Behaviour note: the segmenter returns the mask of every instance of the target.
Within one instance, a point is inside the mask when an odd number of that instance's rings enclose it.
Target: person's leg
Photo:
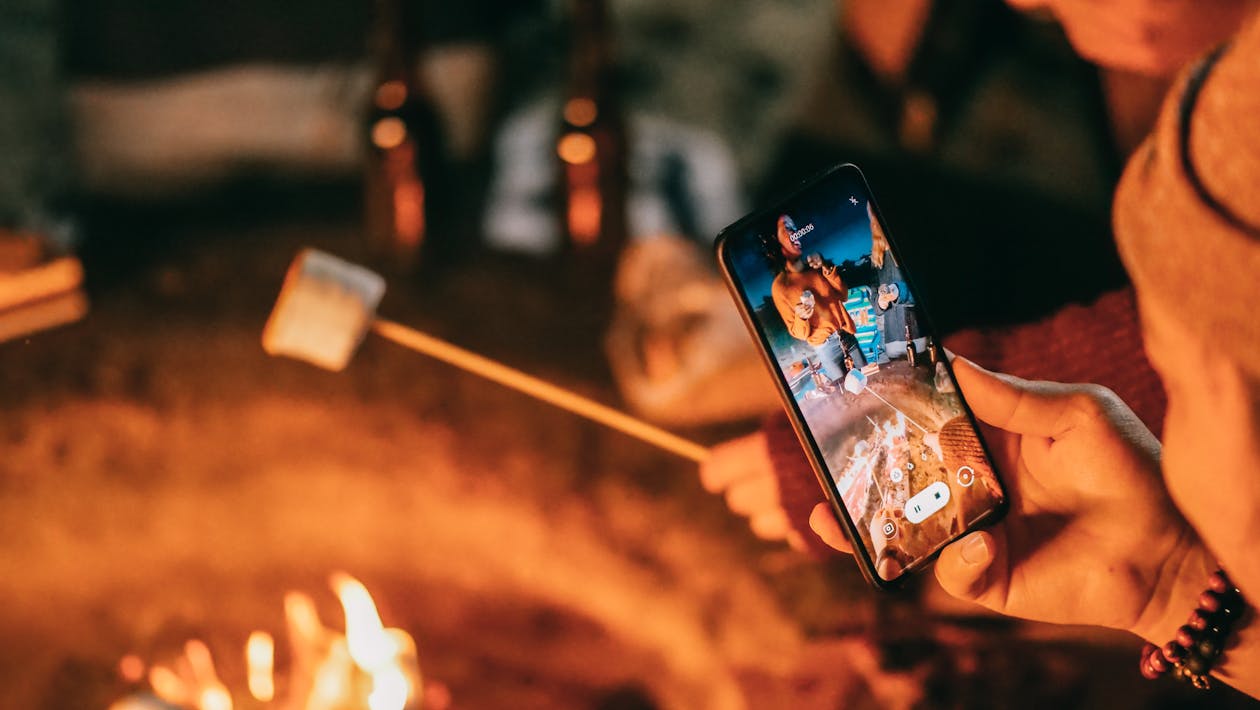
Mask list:
[[[866,366],[867,362],[865,355],[862,351],[855,335],[843,331],[840,335],[844,351],[848,357],[852,362],[854,367],[860,369]]]
[[[828,379],[834,381],[841,380],[847,372],[844,363],[844,350],[839,337],[834,334],[821,344],[813,346],[814,352]]]

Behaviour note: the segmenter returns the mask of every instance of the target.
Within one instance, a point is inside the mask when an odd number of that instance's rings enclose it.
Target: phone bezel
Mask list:
[[[803,181],[792,192],[749,214],[722,230],[715,239],[714,247],[724,279],[738,306],[744,323],[757,341],[762,359],[771,372],[793,428],[806,453],[816,477],[853,548],[862,573],[869,583],[881,590],[892,590],[901,586],[908,577],[928,567],[944,547],[977,529],[993,524],[1005,514],[1009,506],[1009,494],[974,415],[960,389],[948,357],[942,360],[950,377],[954,381],[962,408],[977,435],[983,451],[1003,493],[1001,501],[961,532],[937,545],[931,552],[909,566],[894,580],[883,580],[879,575],[857,528],[844,505],[813,434],[803,416],[765,336],[755,318],[753,307],[739,286],[728,256],[726,242],[731,234],[744,232],[750,223],[772,218],[801,194],[844,173],[855,178],[861,185],[907,283],[915,297],[920,319],[927,333],[935,337],[937,333],[922,291],[914,281],[913,270],[903,257],[861,170],[850,162],[830,167]]]

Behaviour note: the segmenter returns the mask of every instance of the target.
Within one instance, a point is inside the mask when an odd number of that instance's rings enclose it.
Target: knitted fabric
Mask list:
[[[1260,316],[1255,312],[1260,263],[1260,18],[1258,14],[1222,52],[1185,71],[1166,100],[1154,132],[1130,160],[1117,192],[1113,217],[1119,251],[1145,307],[1170,315],[1188,338],[1215,345],[1216,350],[1260,378]]]

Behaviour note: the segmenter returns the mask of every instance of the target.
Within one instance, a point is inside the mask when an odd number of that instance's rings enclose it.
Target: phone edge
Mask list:
[[[858,166],[847,162],[830,166],[800,181],[793,189],[721,230],[714,241],[714,250],[726,287],[738,305],[742,321],[759,346],[759,353],[763,362],[769,370],[788,418],[830,506],[842,525],[842,529],[854,549],[854,556],[863,575],[870,584],[881,591],[894,591],[902,587],[906,578],[921,571],[934,562],[944,548],[978,529],[987,527],[1002,519],[1010,507],[1010,494],[974,413],[958,385],[949,356],[944,358],[945,367],[959,394],[959,400],[1003,493],[1000,503],[968,525],[961,533],[944,541],[916,563],[906,568],[894,581],[882,580],[876,571],[855,524],[844,507],[816,443],[793,398],[780,369],[771,356],[769,347],[753,319],[751,306],[738,288],[726,255],[725,244],[730,234],[744,228],[748,223],[775,211],[793,196],[831,177],[834,173],[849,170],[857,176],[863,187],[876,218],[882,226],[894,258],[905,264],[886,220],[883,216],[868,181]],[[919,303],[921,312],[932,336],[940,338],[927,304]],[[903,266],[903,275],[913,293],[921,294],[910,269]]]

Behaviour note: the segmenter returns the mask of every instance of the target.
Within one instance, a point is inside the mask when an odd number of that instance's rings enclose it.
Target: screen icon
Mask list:
[[[945,506],[950,501],[950,493],[948,485],[940,481],[936,481],[908,499],[904,507],[905,518],[912,524],[918,524]]]
[[[890,518],[884,517],[880,526],[881,532],[887,540],[896,537],[898,530],[896,522]]]
[[[973,468],[969,466],[961,466],[956,473],[956,479],[959,485],[965,487],[969,487],[975,482],[975,472]]]

